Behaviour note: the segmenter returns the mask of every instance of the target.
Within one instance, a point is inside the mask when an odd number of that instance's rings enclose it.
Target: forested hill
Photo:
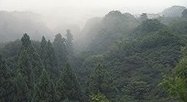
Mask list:
[[[82,36],[83,40],[78,44],[73,44],[73,37],[71,31],[67,30],[64,38],[61,33],[56,35],[52,42],[43,36],[40,41],[34,41],[28,34],[24,34],[21,38],[15,41],[0,44],[0,102],[177,102],[181,101],[186,102],[187,89],[186,64],[187,22],[187,11],[185,8],[179,17],[166,17],[162,16],[157,18],[150,19],[145,12],[139,17],[135,17],[128,13],[122,13],[119,11],[111,11],[102,18],[95,18],[90,21],[81,32],[85,36]]]

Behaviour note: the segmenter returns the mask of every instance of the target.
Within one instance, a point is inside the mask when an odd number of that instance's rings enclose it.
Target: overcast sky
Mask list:
[[[0,10],[17,11],[31,11],[39,13],[43,15],[47,18],[62,18],[67,20],[65,21],[70,21],[69,19],[71,18],[71,22],[75,22],[76,23],[80,22],[84,22],[83,20],[96,16],[102,16],[106,14],[108,12],[112,10],[119,10],[123,12],[129,12],[133,14],[139,14],[143,12],[150,13],[157,13],[161,11],[165,8],[175,5],[187,6],[187,0],[0,0]]]

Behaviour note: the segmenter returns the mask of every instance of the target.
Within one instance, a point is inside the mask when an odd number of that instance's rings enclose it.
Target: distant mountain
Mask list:
[[[44,35],[47,37],[49,37],[50,32],[51,32],[44,23],[43,23],[41,18],[40,15],[30,12],[14,12],[0,11],[0,42],[10,41],[15,40],[19,38],[24,34],[22,33],[27,33],[33,38],[31,39],[37,40],[41,39],[41,36]]]
[[[109,49],[116,40],[116,39],[120,39],[122,35],[128,34],[128,33],[136,27],[139,23],[135,17],[129,13],[124,13],[124,14],[119,11],[111,11],[102,18],[103,19],[98,18],[92,19],[87,23],[85,27],[82,31],[81,35],[84,35],[84,43],[81,44],[84,44],[89,45],[89,48],[86,49],[89,49],[91,51],[101,51],[101,52],[106,50]]]
[[[81,30],[79,39],[78,43],[75,43],[80,45],[77,45],[77,47],[81,47],[80,50],[82,50],[86,48],[92,41],[98,33],[97,33],[101,25],[101,22],[102,18],[97,17],[93,17],[95,18],[92,18],[88,20],[87,21],[83,29]]]
[[[182,15],[183,10],[187,8],[183,6],[173,6],[171,7],[170,7],[164,10],[161,14],[165,17],[181,17]]]

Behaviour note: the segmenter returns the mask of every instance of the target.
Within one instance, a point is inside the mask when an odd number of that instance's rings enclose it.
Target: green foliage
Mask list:
[[[186,99],[187,93],[187,66],[186,68],[187,64],[187,58],[185,54],[184,56],[177,65],[175,69],[173,71],[171,75],[165,77],[162,82],[161,85],[165,88],[168,93],[180,99],[181,101],[186,102],[187,102],[187,97]]]
[[[63,87],[65,96],[70,100],[84,101],[81,99],[83,98],[82,93],[79,82],[78,81],[76,76],[73,72],[69,64],[68,63],[63,71],[63,78],[62,76],[63,83]]]
[[[110,96],[112,91],[114,91],[113,85],[111,77],[109,73],[106,69],[107,68],[99,64],[95,69],[95,70],[90,78],[88,82],[88,90],[90,94],[97,94],[98,92],[102,93],[107,96],[110,97],[108,96],[113,97],[111,96]]]
[[[11,78],[12,78],[10,74],[10,71],[7,69],[5,61],[3,60],[1,54],[0,57],[0,102],[8,102],[12,101],[12,95],[14,90],[13,83]]]
[[[178,63],[178,62],[181,57],[181,47],[186,45],[187,41],[186,30],[186,17],[181,17],[175,18],[161,17],[157,19],[147,19],[147,14],[142,14],[140,20],[141,22],[132,15],[128,13],[123,14],[118,11],[110,11],[105,17],[92,21],[91,28],[88,24],[83,31],[84,35],[88,35],[83,42],[87,47],[86,52],[76,53],[78,55],[74,55],[73,50],[73,37],[69,30],[67,32],[66,39],[60,34],[56,34],[53,44],[52,44],[43,37],[41,42],[35,41],[31,41],[28,35],[24,34],[21,40],[0,44],[0,52],[3,56],[4,60],[0,59],[0,101],[5,102],[87,102],[90,100],[92,102],[155,102],[174,102],[179,99],[186,102],[187,91],[186,84],[187,73],[186,68],[186,56]],[[168,92],[176,97],[176,99],[170,98],[158,85],[162,79],[162,75],[170,72],[176,66],[171,76],[168,76],[163,80],[162,85],[166,88]],[[73,69],[77,73],[77,77],[73,71]],[[82,50],[80,46],[76,47]],[[70,64],[65,65],[68,61]],[[168,25],[160,23],[163,22]]]
[[[66,96],[65,98],[65,94],[64,89],[65,91],[64,86],[63,74],[64,73],[60,72],[60,76],[56,83],[56,96],[57,94],[56,98],[57,96],[57,101],[61,102],[61,101],[65,100]]]
[[[59,68],[63,68],[67,62],[67,50],[65,42],[65,39],[61,37],[63,36],[61,34],[57,34],[55,37],[53,44],[57,59],[58,65]]]
[[[44,66],[47,71],[54,76],[57,74],[58,74],[58,70],[57,66],[58,68],[57,63],[56,56],[52,45],[50,41],[47,42],[45,39],[45,37],[42,37],[41,45],[40,50],[40,56]]]
[[[30,86],[28,87],[32,87],[33,82],[37,81],[37,80],[41,73],[41,71],[43,67],[42,62],[41,64],[41,60],[38,54],[34,48],[31,43],[30,38],[27,34],[24,34],[21,40],[22,42],[21,53],[20,51],[18,62],[18,68],[17,70],[25,77],[27,82]]]
[[[89,30],[91,31],[86,33],[89,34],[95,34],[95,36],[91,37],[91,42],[87,48],[87,49],[93,53],[97,54],[104,53],[106,51],[110,50],[111,46],[117,41],[119,40],[125,36],[127,36],[133,29],[137,27],[139,23],[138,22],[136,18],[132,15],[128,13],[123,14],[119,11],[111,11],[101,20],[97,26],[99,27],[96,29],[94,28]]]
[[[32,101],[35,102],[54,102],[58,101],[56,99],[56,92],[54,83],[50,78],[50,76],[44,68],[43,70],[39,80],[36,84],[34,88],[34,95]]]
[[[16,88],[15,86],[15,94],[13,100],[13,102],[26,102],[31,100],[31,90],[29,88],[28,84],[26,83],[26,79],[27,80],[25,76],[24,76],[20,73],[18,72],[16,75],[14,80]]]
[[[143,81],[133,81],[129,83],[128,84],[128,85],[124,87],[124,88],[126,95],[128,95],[132,97],[133,97],[133,99],[141,101],[139,100],[145,100],[147,95],[149,94],[147,94],[150,90],[149,84]]]
[[[160,24],[160,21],[156,19],[150,19],[143,21],[142,24],[137,27],[136,30],[139,31],[139,32],[144,34],[145,33],[154,32],[159,30],[165,27],[161,22]]]
[[[91,102],[110,102],[106,97],[106,96],[100,93],[98,93],[94,95],[91,95]]]

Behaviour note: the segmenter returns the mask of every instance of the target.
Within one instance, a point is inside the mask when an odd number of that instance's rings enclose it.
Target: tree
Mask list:
[[[67,51],[65,41],[64,37],[63,39],[61,34],[57,34],[55,37],[53,44],[54,48],[57,58],[58,66],[59,68],[63,68],[63,65],[64,67],[67,62]]]
[[[46,60],[47,58],[46,69],[50,71],[48,72],[52,72],[53,74],[57,74],[58,72],[57,68],[58,66],[55,52],[51,42],[50,43],[50,39],[47,43],[47,56]]]
[[[110,75],[108,71],[107,71],[105,67],[100,64],[96,67],[96,68],[94,72],[90,78],[90,80],[88,82],[88,87],[89,93],[93,94],[97,94],[98,92],[103,94],[107,96],[107,95],[109,96],[111,92],[112,90],[113,92],[113,87]]]
[[[187,94],[187,57],[185,54],[184,56],[176,66],[171,75],[165,76],[165,77],[162,82],[161,84],[166,90],[169,94],[173,96],[178,98],[179,99],[184,102],[187,102],[187,96],[186,98]]]
[[[61,101],[65,100],[66,97],[65,96],[64,87],[63,74],[64,73],[60,72],[60,76],[56,83],[56,87],[57,97],[58,102],[63,102]]]
[[[68,28],[66,36],[67,37],[66,44],[67,48],[67,52],[69,55],[70,57],[72,55],[73,51],[73,41],[72,43],[73,39],[73,36],[70,31]]]
[[[73,36],[68,28],[67,32],[66,37],[67,35],[67,46],[71,48],[72,46]]]
[[[40,49],[40,56],[44,66],[47,71],[54,76],[55,74],[56,76],[58,72],[57,69],[57,62],[54,50],[52,45],[49,39],[48,43],[45,39],[45,37],[42,37],[42,39]]]
[[[12,101],[11,99],[13,98],[11,97],[14,91],[13,84],[11,78],[12,78],[9,71],[6,66],[5,62],[2,58],[0,54],[0,102],[8,102]]]
[[[44,65],[45,66],[46,66],[46,62],[47,50],[47,42],[44,36],[43,35],[42,40],[40,44],[40,56],[42,61]]]
[[[42,68],[43,70],[43,63],[42,65],[41,60],[38,54],[35,50],[31,43],[30,37],[26,34],[24,34],[21,40],[22,41],[22,45],[18,60],[18,72],[20,72],[25,78],[26,76],[26,81],[30,89],[33,85],[32,85],[36,80],[37,82],[37,78],[40,76],[41,72]]]
[[[129,82],[127,86],[125,88],[125,95],[126,93],[128,97],[129,96],[133,97],[133,99],[141,101],[139,100],[145,100],[147,95],[150,90],[148,84],[146,82],[142,81],[131,81],[133,82]]]
[[[187,18],[187,9],[184,9],[182,13],[182,17]]]
[[[42,73],[39,80],[35,85],[34,90],[34,96],[32,100],[34,102],[56,102],[56,93],[54,84],[52,80],[51,80],[49,75],[45,69],[43,69]]]
[[[31,90],[29,90],[29,88],[26,82],[26,77],[22,75],[22,74],[18,72],[14,80],[15,84],[15,93],[14,97],[13,102],[27,102],[31,100]]]
[[[142,22],[147,20],[148,18],[147,14],[146,13],[142,13],[140,16],[140,21]]]
[[[70,100],[76,101],[80,101],[83,102],[83,97],[79,82],[77,80],[76,76],[73,72],[69,64],[67,64],[63,72],[64,72],[63,75],[62,79],[63,81],[64,86],[63,84],[64,93],[67,99],[68,98]]]

